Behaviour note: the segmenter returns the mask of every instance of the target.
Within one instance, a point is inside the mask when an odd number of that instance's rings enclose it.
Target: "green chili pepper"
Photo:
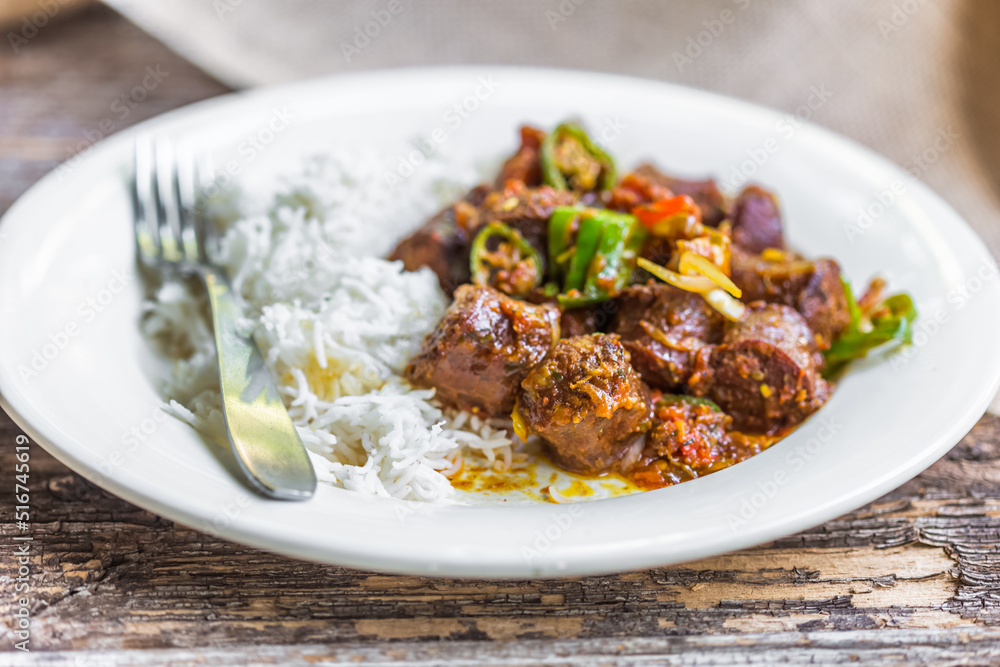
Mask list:
[[[845,294],[848,308],[849,318],[849,323],[846,331],[857,331],[860,325],[862,314],[860,307],[854,295],[852,287],[849,281],[842,274],[840,278]]]
[[[571,260],[565,284],[565,293],[559,296],[559,303],[566,308],[578,307],[610,299],[627,284],[630,270],[627,260],[630,255],[634,257],[638,241],[634,237],[638,227],[636,219],[632,216],[611,211],[590,209],[581,213],[580,229],[576,241],[576,251]]]
[[[601,166],[602,177],[600,183],[600,190],[607,190],[613,188],[617,178],[615,164],[613,158],[595,143],[580,126],[572,123],[564,123],[559,125],[544,138],[541,147],[541,166],[545,183],[559,190],[569,190],[567,182],[557,163],[555,152],[556,146],[565,136],[577,141],[581,144],[585,152],[595,159]]]
[[[558,304],[565,309],[571,309],[578,308],[605,301],[607,297],[594,293],[584,293],[577,290],[557,295]]]
[[[572,238],[575,226],[582,211],[578,207],[561,206],[555,208],[549,220],[548,241],[548,250],[550,274],[552,279],[558,282],[566,272],[568,261],[572,254]]]
[[[564,291],[581,290],[586,279],[589,267],[597,251],[603,230],[603,223],[601,219],[584,213],[581,220],[575,242],[575,250],[570,261],[564,286]]]
[[[911,297],[906,292],[890,296],[872,310],[878,314],[870,320],[871,328],[865,331],[861,330],[862,314],[855,298],[849,282],[842,278],[851,321],[838,338],[824,354],[826,365],[825,376],[830,377],[836,375],[851,361],[865,357],[870,350],[893,341],[903,344],[912,343],[913,330],[912,325],[918,314]]]
[[[533,264],[533,279],[527,289],[518,290],[513,296],[521,296],[541,283],[543,267],[541,255],[518,231],[500,222],[491,222],[478,232],[472,244],[470,254],[470,267],[473,283],[482,286],[490,285],[497,269],[509,268],[512,272],[519,264],[526,262]],[[520,257],[515,263],[512,258],[495,258],[499,260],[506,259],[514,263],[506,267],[490,257],[491,253],[487,246],[490,239],[495,237],[510,243],[517,251]]]
[[[697,406],[702,405],[706,406],[716,412],[722,412],[721,407],[710,399],[680,394],[663,394],[660,399],[659,404],[666,404],[668,405],[680,403],[685,403]]]
[[[595,289],[607,292],[616,291],[621,287],[618,283],[620,270],[628,236],[629,228],[628,222],[620,219],[604,218],[602,236],[595,257],[591,262],[584,287],[584,291]]]

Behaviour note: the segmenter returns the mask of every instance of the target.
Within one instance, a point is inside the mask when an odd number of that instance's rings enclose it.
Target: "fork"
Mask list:
[[[205,216],[196,214],[196,179],[203,176],[193,159],[177,159],[178,152],[171,141],[164,139],[154,141],[147,135],[140,135],[135,144],[132,196],[138,261],[149,269],[199,275],[207,291],[211,310],[227,436],[238,463],[251,485],[265,496],[285,500],[306,500],[314,494],[317,482],[309,457],[253,339],[242,332],[239,323],[242,313],[240,302],[222,271],[212,265],[207,252],[208,232]]]

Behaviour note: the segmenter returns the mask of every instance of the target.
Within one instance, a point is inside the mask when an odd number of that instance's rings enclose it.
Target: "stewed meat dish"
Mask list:
[[[538,437],[548,458],[558,467],[580,475],[620,474],[647,490],[690,480],[745,460],[781,439],[824,405],[846,365],[876,349],[909,343],[916,312],[908,294],[885,295],[885,282],[876,278],[857,299],[835,259],[808,259],[786,248],[779,198],[758,184],[729,195],[712,179],[670,175],[648,162],[621,176],[612,157],[577,124],[563,123],[549,132],[528,125],[520,129],[520,147],[504,162],[495,183],[478,186],[400,243],[391,256],[409,270],[430,267],[454,302],[406,370],[412,385],[434,389],[441,404],[506,421],[522,441]]]

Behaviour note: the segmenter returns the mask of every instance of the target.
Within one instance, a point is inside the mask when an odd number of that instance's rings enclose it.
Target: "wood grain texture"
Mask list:
[[[91,4],[96,0],[56,0],[43,3],[39,0],[5,0],[0,6],[0,28],[13,31],[17,34],[31,35],[33,28],[44,27],[53,19],[60,14],[65,15]]]
[[[355,664],[371,667],[418,666],[429,667],[518,665],[616,667],[734,665],[772,667],[779,664],[808,665],[862,665],[866,667],[884,667],[905,664],[935,665],[995,665],[1000,657],[1000,631],[975,629],[958,634],[947,630],[822,632],[732,636],[701,635],[615,640],[529,640],[491,643],[462,641],[372,645],[260,645],[232,649],[112,651],[82,658],[79,652],[53,652],[33,657],[13,656],[10,666],[44,665],[50,667],[77,667],[88,664],[115,667],[142,665],[170,665],[174,667]]]
[[[1000,419],[986,416],[958,446],[923,474],[869,506],[808,531],[757,548],[678,566],[609,576],[540,581],[453,580],[384,575],[300,562],[230,543],[172,524],[96,488],[32,445],[31,655],[12,652],[17,573],[13,493],[14,440],[20,429],[2,415],[0,427],[0,652],[1,664],[179,664],[310,664],[343,661],[371,664],[773,664],[783,661],[881,665],[920,660],[930,664],[996,664],[1000,642],[1000,463]],[[53,22],[17,54],[0,49],[0,212],[42,175],[89,141],[104,118],[117,130],[162,111],[226,91],[107,9],[94,9],[70,22]],[[141,81],[148,66],[170,74],[122,119],[111,106]]]

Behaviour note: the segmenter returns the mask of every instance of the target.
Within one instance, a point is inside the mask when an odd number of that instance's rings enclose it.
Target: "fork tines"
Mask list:
[[[196,170],[189,148],[182,143],[179,148],[168,138],[154,139],[145,133],[138,135],[135,143],[132,193],[137,249],[140,260],[150,265],[163,262],[196,264],[205,261],[205,241],[201,217],[195,214],[196,188],[195,184]]]

